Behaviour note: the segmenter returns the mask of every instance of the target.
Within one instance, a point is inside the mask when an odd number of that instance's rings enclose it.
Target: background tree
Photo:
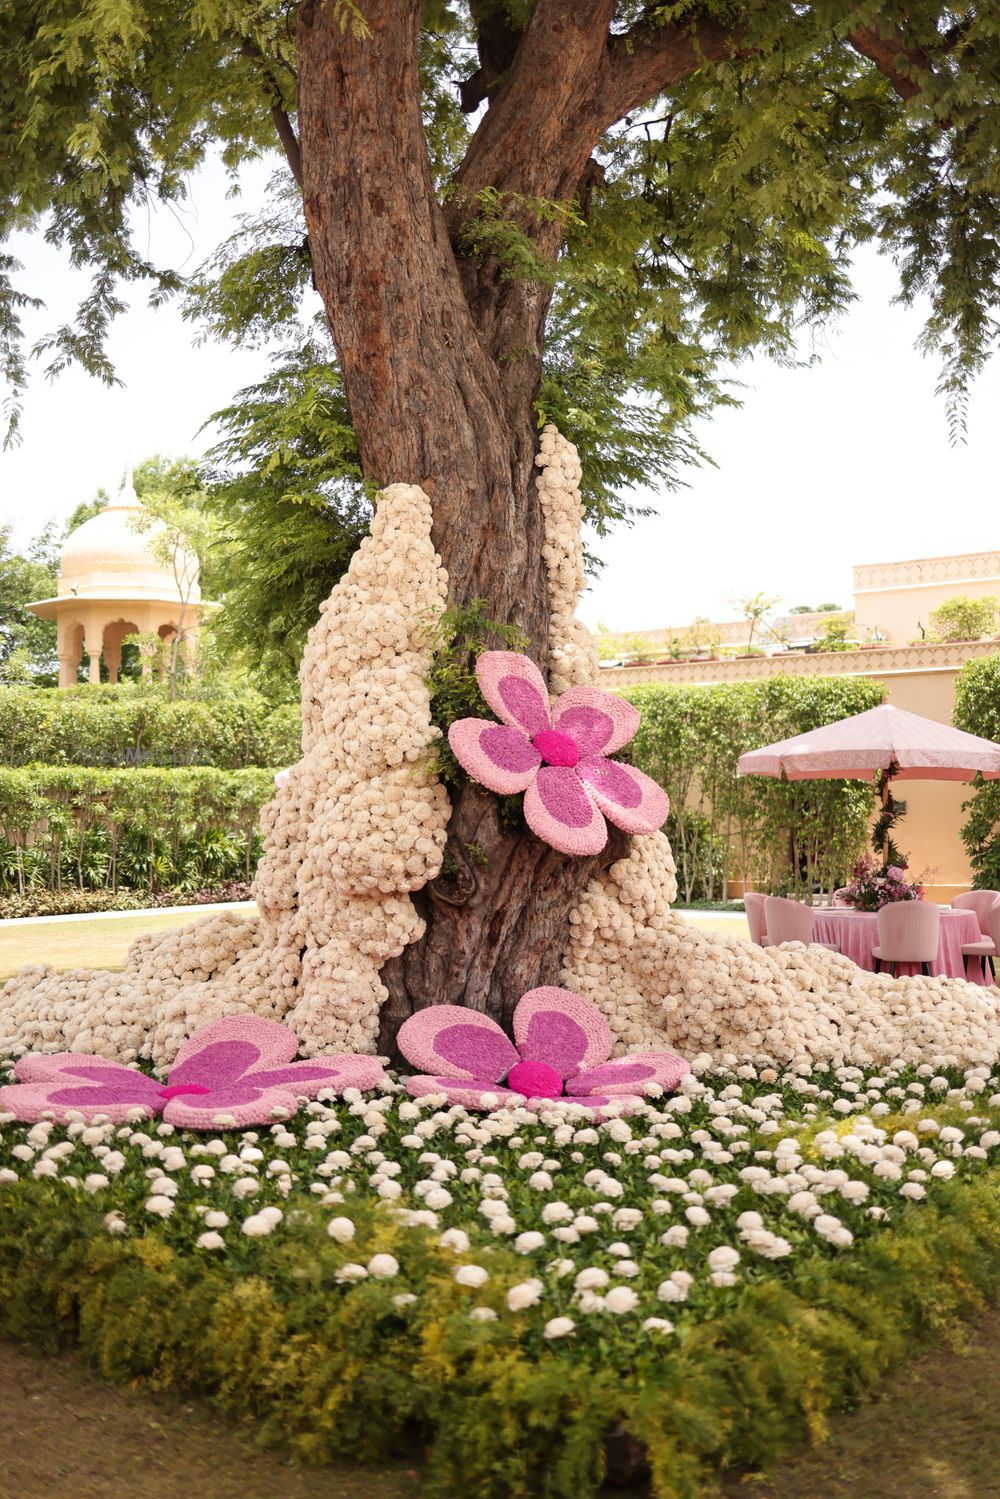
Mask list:
[[[23,607],[26,602],[53,596],[57,589],[58,555],[54,527],[49,526],[20,553],[14,551],[11,544],[12,527],[0,525],[0,682],[23,682],[38,685],[54,685],[58,678],[58,663],[56,657],[56,628],[54,622],[39,619]]]
[[[996,634],[998,605],[997,596],[986,596],[979,598],[957,596],[945,601],[930,613],[928,639],[937,642],[962,641],[975,641],[991,638]]]
[[[75,358],[112,380],[103,337],[129,282],[152,278],[156,298],[180,289],[177,273],[150,265],[130,232],[130,208],[183,194],[186,177],[214,140],[233,167],[277,139],[303,201],[306,235],[245,257],[237,280],[259,282],[258,323],[290,308],[296,288],[312,278],[326,311],[365,481],[419,481],[434,501],[434,534],[457,606],[482,598],[490,618],[524,630],[544,671],[548,620],[541,513],[533,483],[536,424],[550,417],[581,445],[593,473],[628,475],[647,451],[646,479],[673,472],[691,415],[724,398],[719,363],[757,349],[788,360],[799,329],[846,305],[851,244],[877,236],[899,262],[902,299],[931,298],[925,345],[939,350],[953,428],[961,431],[965,386],[994,346],[997,269],[1000,32],[990,5],[706,0],[647,5],[635,0],[219,0],[124,0],[67,10],[56,0],[9,0],[0,51],[2,129],[17,145],[0,162],[0,226],[22,224],[47,211],[49,238],[95,275],[77,318],[41,343],[53,371]],[[489,844],[475,892],[426,891],[427,934],[392,972],[391,1018],[432,996],[504,1012],[525,986],[556,973],[566,914],[583,882],[620,850],[571,863],[498,821],[484,832],[481,794],[467,787],[455,792],[451,837]],[[471,988],[467,965],[496,922],[497,878],[516,860],[526,905]],[[14,395],[25,379],[16,329],[19,298],[31,295],[8,258],[1,338]],[[464,902],[463,939],[444,950],[434,913],[438,893]],[[434,994],[421,993],[422,973],[445,975]]]

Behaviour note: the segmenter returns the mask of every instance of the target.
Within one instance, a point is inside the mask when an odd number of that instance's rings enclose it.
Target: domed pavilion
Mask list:
[[[100,683],[100,659],[103,654],[110,682],[118,682],[123,637],[138,633],[154,633],[169,641],[180,632],[186,652],[193,650],[203,612],[216,606],[201,599],[197,559],[189,552],[178,556],[176,566],[155,556],[153,544],[158,525],[140,529],[136,520],[144,513],[128,471],[117,498],[70,534],[61,552],[58,595],[25,605],[38,617],[56,621],[60,687],[74,686],[84,648],[89,656],[89,682]]]

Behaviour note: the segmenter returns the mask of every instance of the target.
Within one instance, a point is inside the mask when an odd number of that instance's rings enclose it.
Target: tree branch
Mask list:
[[[279,141],[295,180],[301,191],[303,185],[302,159],[300,144],[290,118],[284,107],[281,88],[270,67],[269,61],[257,45],[249,38],[243,38],[240,47],[241,53],[255,64],[271,96],[270,112]]]
[[[470,14],[476,28],[476,41],[480,65],[476,72],[460,84],[461,107],[464,113],[473,113],[484,99],[492,99],[505,77],[514,59],[522,34],[511,26],[508,10],[501,0],[469,0]]]
[[[902,99],[909,100],[921,92],[922,85],[914,75],[932,73],[931,60],[921,47],[906,47],[901,31],[895,30],[888,36],[883,36],[868,27],[857,27],[848,34],[848,42],[861,55],[872,61]],[[900,62],[906,63],[906,68],[900,69]]]
[[[607,47],[606,61],[597,99],[602,128],[606,128],[668,87],[695,73],[706,62],[747,55],[741,51],[737,34],[708,17],[689,24],[670,24],[662,26],[639,23],[624,35],[611,38]]]

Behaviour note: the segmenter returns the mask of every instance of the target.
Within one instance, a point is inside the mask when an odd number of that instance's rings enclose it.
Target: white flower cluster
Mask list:
[[[560,981],[591,999],[606,1015],[618,1041],[626,1048],[668,1044],[682,1054],[841,1065],[850,1062],[867,1065],[893,1060],[919,1062],[936,1055],[952,1055],[962,1066],[993,1061],[1000,1053],[1000,1021],[995,990],[948,978],[892,977],[862,971],[846,957],[819,947],[792,944],[766,949],[731,936],[700,930],[670,911],[676,883],[667,838],[660,834],[635,841],[631,854],[590,884],[570,918],[570,939]]]
[[[584,556],[581,528],[584,513],[580,493],[581,466],[576,447],[565,439],[551,423],[544,427],[536,461],[539,471],[536,482],[543,515],[545,535],[543,554],[548,580],[550,616],[549,631],[549,683],[551,692],[559,694],[573,686],[592,684],[597,676],[598,660],[593,637],[576,615],[579,598],[585,585]]]
[[[379,968],[424,930],[408,894],[435,876],[441,866],[450,806],[446,791],[423,767],[437,731],[431,723],[428,687],[433,621],[445,605],[447,579],[431,540],[431,502],[419,487],[395,483],[379,495],[371,529],[311,631],[301,669],[304,758],[286,774],[262,817],[266,849],[255,881],[260,920],[246,923],[233,914],[212,916],[175,932],[138,939],[123,974],[79,971],[58,975],[43,967],[26,968],[0,992],[0,1051],[83,1049],[129,1061],[139,1056],[167,1064],[187,1035],[221,1014],[251,1012],[288,1020],[308,1052],[373,1049],[384,991]]]

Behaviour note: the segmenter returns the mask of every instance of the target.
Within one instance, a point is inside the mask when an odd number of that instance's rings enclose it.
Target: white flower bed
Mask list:
[[[391,1283],[396,1308],[418,1310],[423,1289],[410,1232],[431,1237],[454,1262],[453,1280],[468,1293],[468,1315],[562,1344],[600,1338],[622,1349],[718,1312],[746,1284],[791,1274],[804,1255],[847,1255],[873,1231],[915,1212],[953,1177],[973,1177],[1000,1158],[1000,1077],[981,1067],[962,1072],[949,1057],[914,1069],[900,1062],[877,1070],[846,1067],[827,1074],[804,1067],[698,1071],[670,1098],[652,1099],[636,1115],[589,1119],[577,1107],[559,1104],[541,1113],[516,1108],[485,1116],[410,1098],[394,1083],[381,1095],[308,1103],[297,1117],[263,1130],[194,1137],[163,1123],[22,1126],[0,1115],[0,1193],[32,1181],[97,1201],[108,1234],[141,1234],[154,1223],[175,1245],[247,1268],[248,1243],[293,1233],[305,1203],[324,1216],[330,1239],[344,1254],[336,1279],[344,1289],[370,1279]]]

